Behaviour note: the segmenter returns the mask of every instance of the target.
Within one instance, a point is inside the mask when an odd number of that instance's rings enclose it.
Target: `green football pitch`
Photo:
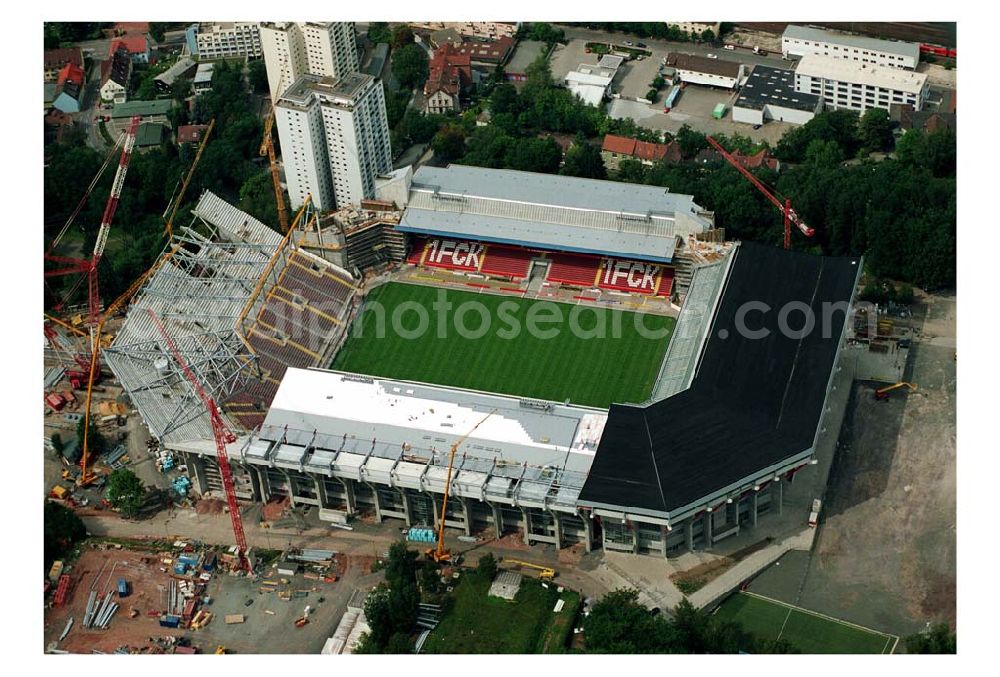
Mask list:
[[[808,654],[871,654],[892,653],[898,638],[750,593],[740,592],[727,599],[715,613],[721,618],[735,620],[747,631],[765,640],[784,639],[800,652]]]
[[[345,344],[336,356],[331,368],[356,373],[558,401],[570,400],[574,404],[605,407],[613,403],[641,402],[649,397],[675,323],[674,318],[576,305],[396,283],[390,283],[372,290]]]

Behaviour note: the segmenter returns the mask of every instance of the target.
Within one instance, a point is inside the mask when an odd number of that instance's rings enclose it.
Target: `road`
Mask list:
[[[677,51],[694,55],[705,56],[710,53],[746,64],[757,65],[765,65],[777,68],[790,68],[790,62],[783,60],[780,54],[770,54],[766,56],[755,55],[750,49],[740,48],[730,51],[705,43],[677,42],[653,38],[641,38],[618,32],[611,33],[579,27],[559,26],[564,30],[566,39],[584,39],[589,41],[608,42],[623,44],[627,40],[634,42],[643,42],[651,51]]]
[[[321,527],[299,531],[260,528],[258,504],[244,510],[244,528],[248,545],[255,548],[282,549],[294,547],[331,549],[348,555],[380,557],[400,536],[401,523],[391,521],[383,525],[359,525],[354,532]],[[124,520],[113,514],[84,511],[80,515],[91,535],[127,539],[195,539],[210,543],[228,543],[232,541],[232,526],[227,514],[200,515],[188,509],[161,512],[152,518],[141,522]],[[560,583],[589,597],[600,597],[611,589],[610,585],[593,573],[559,563],[552,554],[536,547],[530,550],[504,548],[493,542],[470,545],[447,536],[446,543],[453,553],[462,554],[469,565],[474,565],[482,555],[492,551],[497,558],[506,556],[558,568]]]

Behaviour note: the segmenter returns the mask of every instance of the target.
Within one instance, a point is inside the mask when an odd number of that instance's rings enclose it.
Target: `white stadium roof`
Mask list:
[[[672,194],[666,188],[547,174],[466,166],[452,164],[445,168],[423,166],[414,173],[406,208],[398,229],[402,231],[604,255],[668,262],[672,259],[677,238],[709,230],[713,223],[690,195]]]

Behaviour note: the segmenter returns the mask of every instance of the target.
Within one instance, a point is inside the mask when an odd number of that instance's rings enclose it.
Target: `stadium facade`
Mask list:
[[[247,291],[232,331],[258,340],[243,353],[253,365],[270,359],[270,366],[217,385],[230,421],[245,432],[230,448],[240,496],[258,502],[286,496],[295,505],[317,507],[321,520],[340,521],[362,513],[401,520],[411,527],[438,521],[450,446],[483,420],[457,455],[445,524],[470,534],[489,528],[498,534],[519,530],[527,543],[572,544],[667,556],[702,547],[755,525],[762,514],[780,511],[783,486],[812,459],[861,266],[860,259],[820,257],[747,243],[733,245],[722,259],[693,270],[676,327],[649,401],[601,409],[325,370],[357,308],[360,295],[347,272],[307,253],[290,237],[277,244],[256,288]],[[436,238],[497,242],[535,252],[559,249],[578,255],[585,249],[637,261],[670,261],[686,238],[711,230],[710,217],[688,197],[619,184],[506,171],[483,182],[485,170],[420,169],[401,193],[407,202],[397,226],[412,243]],[[161,376],[157,386],[126,384],[136,408],[165,446],[184,458],[200,493],[221,489],[213,442],[196,415],[161,436],[163,412],[191,398],[162,341],[146,332],[140,349],[112,345]],[[293,347],[303,328],[281,329],[274,315],[289,298],[307,316],[332,293],[340,297],[327,323],[315,327],[309,355]],[[193,358],[204,358],[201,334],[190,321],[174,316],[170,327]],[[786,307],[817,320],[813,332],[789,332]],[[229,206],[215,221],[250,223],[251,219]],[[127,326],[146,304],[145,289],[128,315]],[[220,228],[216,236],[233,246],[234,230]],[[217,280],[203,275],[199,283],[211,290]]]

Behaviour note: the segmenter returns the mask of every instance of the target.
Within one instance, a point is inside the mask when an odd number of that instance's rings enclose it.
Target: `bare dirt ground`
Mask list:
[[[920,387],[915,394],[894,393],[887,402],[874,402],[872,384],[856,384],[833,467],[816,546],[811,556],[792,553],[753,582],[751,590],[883,631],[904,635],[919,631],[929,622],[944,620],[954,625],[956,612],[956,423],[955,296],[928,296],[914,310],[915,326],[920,327],[919,339],[914,343],[905,377]]]

